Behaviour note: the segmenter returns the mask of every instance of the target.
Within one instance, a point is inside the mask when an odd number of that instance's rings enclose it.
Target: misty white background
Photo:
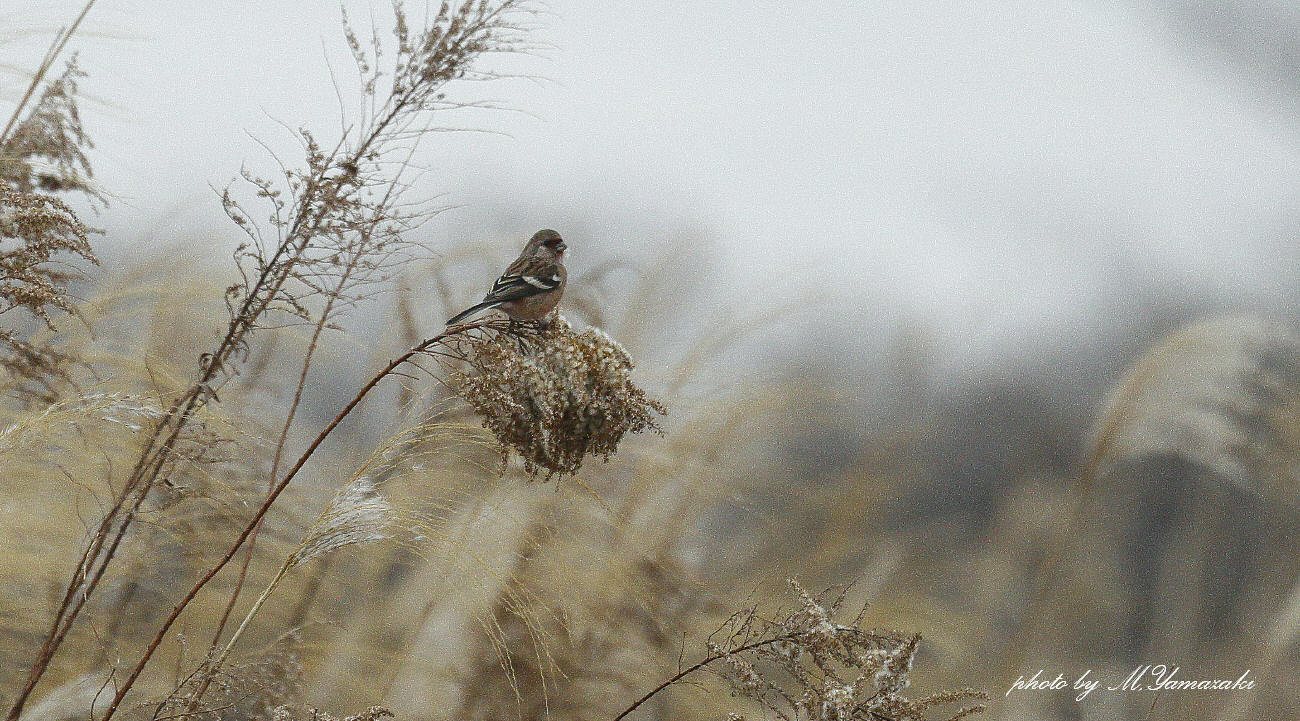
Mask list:
[[[1117,314],[1130,313],[1154,296],[1187,294],[1224,308],[1292,308],[1300,179],[1300,7],[1293,3],[1168,0],[1145,2],[687,2],[550,0],[532,21],[538,53],[494,61],[501,70],[535,77],[476,86],[470,92],[514,110],[461,113],[447,124],[493,132],[445,134],[427,144],[427,194],[460,207],[427,228],[437,244],[474,236],[521,239],[543,225],[567,233],[580,271],[585,247],[645,247],[683,230],[717,239],[723,254],[715,281],[738,306],[795,296],[819,285],[846,328],[922,322],[955,357],[968,360],[1080,343]],[[325,65],[352,72],[339,40],[339,8],[331,2],[99,0],[75,43],[86,71],[84,121],[95,142],[95,178],[119,198],[96,220],[114,245],[144,250],[161,241],[224,245],[234,236],[211,190],[235,177],[242,162],[265,169],[265,153],[249,137],[288,142],[272,118],[327,134],[338,127],[336,98]],[[22,90],[18,68],[35,66],[54,26],[69,21],[82,3],[3,0],[2,101],[12,102]],[[348,0],[354,19],[366,25],[368,4]]]

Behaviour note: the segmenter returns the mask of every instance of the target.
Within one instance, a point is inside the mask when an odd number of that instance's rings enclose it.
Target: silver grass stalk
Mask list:
[[[164,412],[155,405],[141,399],[121,393],[89,393],[71,399],[50,404],[40,410],[0,427],[0,454],[20,448],[35,434],[48,429],[64,429],[82,419],[97,420],[124,427],[134,432],[142,429],[144,423],[162,416]]]
[[[271,581],[265,587],[218,656],[211,663],[209,672],[214,673],[222,666],[247,627],[290,570],[303,563],[343,547],[391,538],[390,528],[397,515],[390,503],[379,491],[375,482],[368,473],[356,477],[336,495],[296,548],[286,559]]]
[[[1294,488],[1294,464],[1287,462],[1297,450],[1288,446],[1288,408],[1300,398],[1300,337],[1287,328],[1255,316],[1224,316],[1184,326],[1152,349],[1133,366],[1124,382],[1118,386],[1098,424],[1094,464],[1097,471],[1161,455],[1175,455],[1241,487],[1260,492],[1262,483],[1281,473],[1286,486]]]
[[[107,685],[106,674],[98,672],[90,672],[69,679],[54,687],[38,701],[25,710],[20,718],[21,721],[48,721],[54,719],[84,718],[85,710],[93,707],[96,700],[104,691]]]
[[[318,519],[298,547],[289,557],[286,570],[343,547],[356,544],[385,540],[391,537],[389,527],[396,517],[393,507],[379,491],[369,474],[358,477],[337,494],[326,510]]]

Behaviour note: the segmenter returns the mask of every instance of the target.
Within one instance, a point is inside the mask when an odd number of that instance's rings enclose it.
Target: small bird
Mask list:
[[[534,234],[518,257],[495,282],[483,301],[459,313],[447,321],[447,325],[455,324],[480,311],[495,307],[503,311],[514,321],[541,321],[557,306],[563,293],[567,277],[562,255],[568,246],[555,230],[543,229]]]

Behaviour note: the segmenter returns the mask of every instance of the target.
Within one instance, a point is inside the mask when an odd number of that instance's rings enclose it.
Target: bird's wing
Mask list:
[[[488,294],[484,298],[484,302],[506,302],[527,297],[556,289],[562,281],[562,277],[556,264],[547,264],[534,267],[529,267],[516,272],[509,271],[496,280]]]

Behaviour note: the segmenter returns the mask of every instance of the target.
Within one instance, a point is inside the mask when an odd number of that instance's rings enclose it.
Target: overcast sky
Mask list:
[[[1297,11],[1290,2],[1055,2],[1006,0],[779,3],[550,0],[531,37],[549,49],[499,66],[540,79],[488,84],[474,90],[518,111],[460,115],[452,124],[501,132],[445,136],[431,143],[429,191],[465,208],[446,215],[429,231],[450,241],[471,233],[526,235],[539,226],[581,227],[573,263],[580,265],[583,245],[645,244],[680,227],[704,229],[727,249],[724,284],[782,293],[824,282],[854,323],[884,316],[926,318],[969,354],[991,353],[1008,339],[1025,344],[1096,320],[1093,308],[1115,306],[1116,282],[1202,288],[1246,303],[1269,302],[1292,293],[1300,175],[1300,128],[1295,111]],[[331,2],[100,0],[85,23],[81,47],[87,92],[100,101],[85,108],[98,180],[123,198],[98,221],[116,242],[229,233],[208,186],[226,184],[244,160],[263,162],[264,154],[248,136],[284,139],[272,118],[329,131],[338,114],[324,59],[346,67],[338,40],[338,7]],[[81,2],[0,0],[10,28],[36,28],[67,21]],[[0,60],[30,66],[49,37],[36,31],[5,42]],[[3,75],[3,101],[17,97],[18,78]],[[348,1],[355,17],[366,18],[366,3]]]

